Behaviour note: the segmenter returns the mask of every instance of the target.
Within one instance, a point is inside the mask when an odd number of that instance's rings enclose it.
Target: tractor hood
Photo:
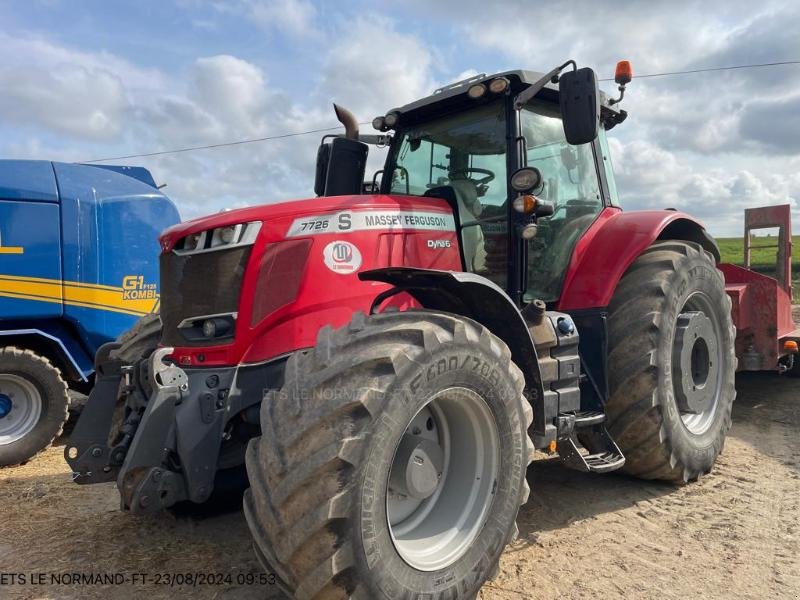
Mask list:
[[[160,237],[162,251],[167,252],[171,251],[179,240],[189,235],[218,228],[257,221],[262,222],[262,233],[269,232],[271,237],[283,237],[290,233],[292,217],[309,219],[316,215],[323,215],[348,211],[388,210],[419,211],[421,202],[419,197],[377,194],[346,196],[320,197],[260,205],[227,211],[182,222],[165,230]],[[442,200],[426,199],[422,202],[434,212],[449,212],[449,208]],[[297,232],[293,232],[292,237],[298,237]]]

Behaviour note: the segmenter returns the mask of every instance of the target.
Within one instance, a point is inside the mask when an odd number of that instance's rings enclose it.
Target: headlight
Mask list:
[[[227,339],[233,336],[238,313],[233,313],[201,316],[184,319],[178,326],[179,331],[186,340],[192,342],[210,341]]]
[[[261,227],[261,221],[252,222],[230,225],[187,235],[175,245],[174,252],[181,255],[213,251],[253,244]]]
[[[216,336],[216,322],[212,319],[208,319],[203,322],[202,327],[202,331],[204,336],[208,338],[212,338]]]
[[[188,251],[192,251],[197,249],[201,245],[201,241],[203,238],[203,233],[196,233],[188,236],[183,240],[183,248]]]
[[[518,192],[526,192],[538,188],[543,180],[540,171],[534,167],[522,167],[513,173],[510,179],[510,182],[513,189]]]

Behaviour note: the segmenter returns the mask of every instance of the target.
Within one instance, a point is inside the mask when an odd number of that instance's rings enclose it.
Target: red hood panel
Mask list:
[[[283,221],[285,217],[315,215],[347,210],[353,211],[383,209],[420,210],[447,213],[452,212],[446,202],[437,199],[412,196],[378,194],[349,196],[321,197],[289,201],[272,204],[265,204],[223,212],[182,222],[165,230],[160,238],[163,251],[171,250],[175,242],[189,234],[224,226],[253,221],[262,221],[267,228],[272,223]]]

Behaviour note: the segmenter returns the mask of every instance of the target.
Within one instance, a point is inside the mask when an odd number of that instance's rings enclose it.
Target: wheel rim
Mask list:
[[[29,433],[36,425],[39,420],[42,409],[41,393],[32,382],[15,374],[5,373],[0,375],[0,445],[6,445],[18,441]]]
[[[723,355],[721,327],[711,300],[704,294],[698,292],[689,297],[677,319],[675,339],[673,345],[673,390],[683,424],[689,432],[695,435],[701,435],[709,429],[714,421],[718,409],[723,377],[722,371]]]
[[[500,445],[496,422],[486,401],[473,390],[453,386],[435,394],[412,419],[395,450],[390,477],[386,492],[387,518],[392,541],[399,554],[411,567],[424,571],[433,571],[447,567],[464,555],[481,531],[491,506],[500,460]]]

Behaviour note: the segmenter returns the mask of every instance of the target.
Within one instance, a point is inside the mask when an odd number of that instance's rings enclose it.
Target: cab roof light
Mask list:
[[[510,84],[509,80],[504,77],[499,77],[492,80],[489,84],[489,89],[492,93],[499,94],[505,92],[509,88]]]
[[[398,124],[399,118],[399,114],[395,112],[391,112],[386,114],[383,119],[385,127],[389,129],[394,128]]]
[[[633,75],[631,62],[626,60],[621,60],[616,65],[614,81],[619,85],[626,85],[631,82]]]
[[[373,119],[372,124],[373,128],[377,130],[382,132],[387,131],[388,128],[386,127],[385,120],[383,116],[378,116]]]
[[[618,89],[620,93],[619,97],[608,101],[609,106],[619,103],[623,99],[626,85],[631,82],[633,75],[631,62],[626,60],[622,60],[617,63],[615,70],[615,75],[614,80],[618,85]]]
[[[484,96],[487,90],[486,86],[483,84],[475,84],[468,89],[467,94],[470,98],[474,99],[478,99]]]

